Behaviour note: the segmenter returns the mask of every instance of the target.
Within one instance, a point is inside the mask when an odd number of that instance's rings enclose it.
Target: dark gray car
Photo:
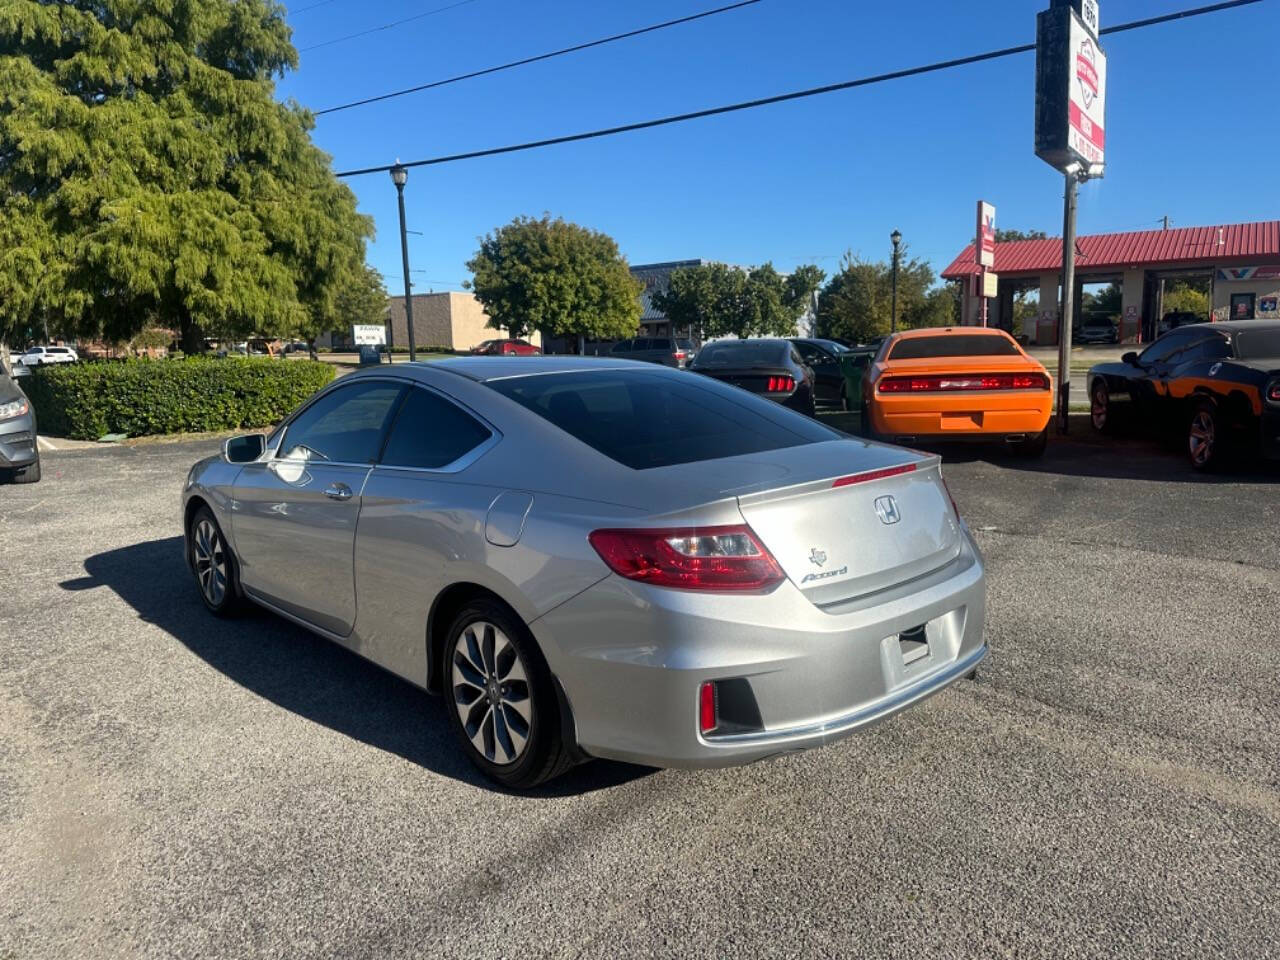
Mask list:
[[[35,415],[26,396],[4,367],[0,364],[0,480],[10,480],[17,483],[34,483],[40,479],[40,466]]]
[[[613,358],[657,363],[676,368],[684,368],[694,359],[695,350],[691,341],[687,339],[667,337],[637,337],[616,343],[609,353]]]

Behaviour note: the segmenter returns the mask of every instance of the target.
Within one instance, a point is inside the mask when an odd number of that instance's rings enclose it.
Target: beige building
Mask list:
[[[473,294],[466,292],[440,292],[413,295],[414,339],[417,348],[441,348],[465,352],[485,340],[504,337],[506,333],[487,326],[488,316]],[[387,314],[389,344],[394,348],[408,348],[409,342],[404,296],[389,296]],[[319,344],[341,349],[350,343],[351,331],[335,331],[328,344],[321,338]],[[541,345],[540,335],[535,333],[528,339],[532,344]]]

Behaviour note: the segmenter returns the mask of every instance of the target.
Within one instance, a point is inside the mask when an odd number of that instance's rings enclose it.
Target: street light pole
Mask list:
[[[893,246],[892,273],[892,296],[891,319],[891,333],[896,333],[897,323],[897,294],[899,259],[899,249],[902,237],[901,233],[896,228],[892,233],[890,238]]]
[[[412,304],[408,248],[403,191],[407,178],[407,168],[397,163],[390,172],[398,194],[399,217],[402,253],[405,305],[409,343],[410,361],[416,361],[416,348]]]
[[[1068,434],[1070,389],[1070,365],[1072,342],[1072,325],[1074,305],[1076,222],[1077,187],[1080,176],[1078,168],[1068,167],[1065,173],[1063,249],[1062,310],[1059,325],[1059,373],[1057,422],[1058,432],[1063,435]]]

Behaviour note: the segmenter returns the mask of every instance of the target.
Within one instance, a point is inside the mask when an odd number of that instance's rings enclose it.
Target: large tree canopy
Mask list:
[[[795,336],[797,323],[823,279],[823,272],[815,266],[801,266],[785,278],[769,263],[745,270],[720,263],[710,263],[673,271],[667,290],[654,296],[654,306],[665,314],[675,328],[692,328],[707,338],[730,336]]]
[[[189,346],[204,334],[301,333],[336,318],[338,292],[363,268],[364,240],[372,235],[372,221],[357,213],[354,194],[333,176],[329,158],[310,142],[311,115],[302,108],[274,100],[274,79],[298,63],[281,5],[269,0],[4,0],[0,9],[0,334],[46,324],[54,332],[121,341],[153,322],[180,327]]]
[[[847,252],[839,269],[819,294],[818,329],[821,335],[841,337],[858,343],[890,333],[891,326],[893,273],[891,263],[865,261]],[[906,257],[904,244],[898,272],[898,329],[947,325],[958,321],[958,290],[948,286],[935,286],[936,276],[927,261]]]
[[[602,233],[544,215],[540,220],[521,216],[482,239],[478,253],[465,265],[474,274],[470,286],[488,314],[490,327],[507,330],[511,337],[523,337],[536,328],[546,336],[585,339],[614,339],[634,335],[642,312],[638,298],[642,286],[633,277],[614,240]]]

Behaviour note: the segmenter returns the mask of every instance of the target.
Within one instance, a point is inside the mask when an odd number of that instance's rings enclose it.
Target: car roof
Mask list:
[[[901,331],[890,335],[889,339],[901,340],[937,336],[953,336],[986,335],[1003,337],[1012,339],[1008,333],[998,328],[969,326],[950,326],[946,327],[930,327]]]
[[[1280,330],[1280,321],[1256,320],[1249,320],[1225,321],[1210,324],[1206,322],[1205,326],[1211,329],[1229,334],[1239,333],[1251,330]]]
[[[411,372],[416,367],[420,372],[442,371],[458,375],[477,382],[484,382],[512,377],[558,373],[597,372],[618,369],[626,369],[657,372],[667,369],[647,363],[604,357],[560,356],[459,356],[433,361],[424,361],[394,366],[395,371]],[[380,368],[371,367],[365,369],[376,374]]]

